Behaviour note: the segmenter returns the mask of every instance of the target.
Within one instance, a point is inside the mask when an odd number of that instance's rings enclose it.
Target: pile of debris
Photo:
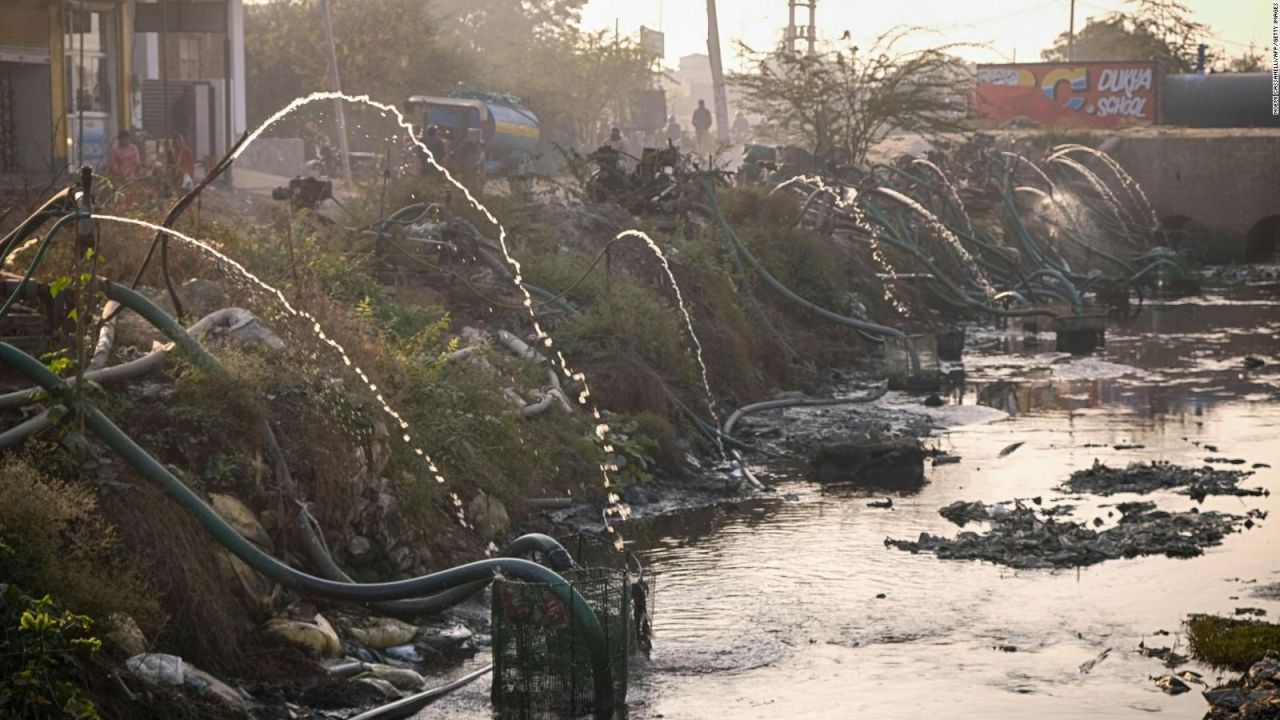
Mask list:
[[[1120,493],[1147,493],[1158,490],[1180,488],[1179,492],[1200,501],[1211,495],[1257,496],[1270,494],[1263,488],[1240,488],[1239,483],[1253,471],[1221,470],[1208,467],[1193,468],[1175,465],[1166,462],[1134,463],[1123,469],[1114,469],[1096,460],[1092,467],[1074,472],[1061,488],[1066,491],[1076,493],[1090,493],[1105,496]]]
[[[1172,557],[1194,557],[1203,553],[1203,548],[1220,544],[1226,534],[1237,531],[1247,518],[1223,513],[1195,511],[1175,513],[1157,510],[1150,503],[1123,503],[1117,506],[1123,516],[1115,527],[1098,532],[1081,523],[1044,518],[1015,500],[1015,509],[991,514],[991,530],[985,534],[962,532],[952,539],[924,533],[916,541],[887,539],[884,544],[914,553],[931,552],[942,559],[976,559],[1023,569],[1045,569],[1087,566],[1112,559],[1162,554]]]
[[[992,514],[982,502],[976,501],[967,502],[963,501],[957,501],[940,509],[939,514],[954,523],[962,527],[969,522],[982,522],[991,518]]]
[[[1280,717],[1280,657],[1272,654],[1253,664],[1238,686],[1227,686],[1203,692],[1211,707],[1204,720],[1260,720]]]

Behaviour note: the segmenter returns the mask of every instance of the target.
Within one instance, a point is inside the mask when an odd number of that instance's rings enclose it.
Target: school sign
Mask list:
[[[1039,63],[978,65],[974,110],[980,118],[1000,123],[1022,116],[1048,126],[1090,128],[1105,128],[1158,123],[1159,76],[1154,62],[1076,62],[1072,63]]]

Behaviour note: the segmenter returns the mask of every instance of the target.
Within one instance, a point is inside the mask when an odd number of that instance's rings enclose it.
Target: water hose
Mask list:
[[[723,429],[725,433],[731,433],[734,426],[744,416],[775,409],[794,407],[809,407],[834,406],[852,404],[863,404],[873,402],[884,396],[888,391],[888,387],[883,385],[866,395],[844,398],[787,398],[750,404],[736,409],[725,422]]]
[[[7,299],[0,307],[0,320],[2,320],[29,284],[36,270],[43,261],[44,256],[56,235],[62,228],[74,221],[84,218],[85,216],[79,213],[70,213],[62,217],[48,230],[38,246],[35,255],[26,272]]]
[[[863,321],[836,313],[821,307],[805,299],[792,291],[775,278],[746,247],[729,225],[719,207],[714,191],[708,182],[703,181],[703,189],[711,209],[724,235],[734,249],[751,264],[768,285],[789,301],[823,318],[839,324],[873,334],[897,339],[905,345],[913,374],[919,375],[921,371],[921,362],[914,344],[904,332],[895,328]]]
[[[1078,313],[1083,311],[1084,300],[1076,286],[1061,272],[1051,267],[1045,267],[1031,273],[1022,283],[1022,287],[1026,287],[1030,292],[1030,283],[1041,277],[1048,277],[1058,281],[1068,292],[1074,307]]]
[[[442,686],[430,689],[364,712],[356,716],[350,720],[390,720],[396,718],[405,718],[417,712],[435,699],[464,686],[491,672],[494,666],[490,664],[460,677]]]
[[[115,283],[105,283],[107,296],[142,316],[177,345],[203,370],[216,376],[226,377],[226,373],[216,359],[189,333],[180,326],[177,321],[136,291]],[[412,617],[438,613],[463,601],[483,589],[485,581],[478,581],[426,597],[374,604],[374,609],[399,617]],[[547,536],[531,534],[518,539],[502,552],[506,557],[516,557],[537,551],[547,557],[557,569],[570,569],[573,565],[565,550]],[[314,529],[307,522],[306,517],[300,517],[299,528],[310,559],[329,580],[351,583],[352,579],[336,565]],[[283,456],[270,425],[264,423],[265,444],[278,467],[284,467]],[[199,323],[193,329],[203,331]],[[207,320],[219,314],[214,312]]]
[[[56,193],[12,230],[0,241],[0,266],[2,268],[8,256],[27,236],[34,232],[55,213],[53,209],[57,203],[64,202],[70,197],[72,190],[69,186]]]
[[[575,615],[575,628],[582,636],[591,654],[597,718],[608,718],[614,707],[614,692],[607,642],[598,618],[574,588],[554,571],[530,561],[510,558],[480,560],[412,579],[366,584],[345,583],[322,579],[297,570],[279,561],[242,536],[224,520],[201,498],[139,446],[95,407],[81,398],[71,398],[72,406],[84,416],[87,426],[141,475],[164,492],[190,514],[224,547],[260,574],[300,594],[324,599],[357,603],[404,599],[433,594],[473,582],[492,579],[495,573],[546,585]],[[36,382],[56,398],[68,396],[69,386],[41,363],[12,345],[0,341],[0,361]]]
[[[54,419],[55,409],[48,409],[9,429],[0,434],[0,451],[4,451],[20,445],[33,435],[54,426],[58,422]],[[58,406],[59,410],[65,411],[65,408]]]
[[[184,350],[198,366],[214,375],[226,377],[225,369],[204,349],[194,337],[207,331],[226,311],[215,311],[191,327],[190,331],[185,330],[171,317],[140,294],[120,284],[104,283],[108,297],[142,316]],[[482,581],[451,589],[428,597],[372,604],[373,609],[398,617],[414,617],[438,613],[463,601],[483,589],[486,583]],[[311,526],[304,506],[299,518],[302,539],[309,557],[327,579],[350,583],[354,582],[332,559],[317,530]],[[547,536],[534,534],[519,538],[504,550],[503,556],[516,557],[539,551],[559,570],[573,568],[573,561],[559,544]],[[163,364],[168,348],[158,350],[128,363],[88,373],[84,376],[99,383],[123,380],[149,372]],[[31,435],[53,425],[47,411],[0,435],[0,449],[21,442]],[[292,486],[275,433],[264,423],[265,442],[277,468]],[[24,405],[39,396],[40,387],[0,396],[0,409]]]
[[[974,310],[1000,317],[1046,316],[1057,319],[1057,315],[1051,311],[1032,308],[1021,310],[1012,310],[994,307],[971,298],[934,265],[932,261],[916,248],[904,242],[895,236],[893,226],[880,212],[874,202],[868,201],[866,206],[873,220],[882,227],[889,231],[889,235],[880,237],[884,242],[913,256],[928,268],[938,282],[945,287],[948,293],[937,292],[938,296],[959,308]]]

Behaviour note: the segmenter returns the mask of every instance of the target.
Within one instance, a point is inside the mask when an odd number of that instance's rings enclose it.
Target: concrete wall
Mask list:
[[[1245,236],[1259,223],[1268,217],[1280,215],[1280,129],[1195,130],[1177,128],[1120,134],[1106,139],[1100,147],[1115,157],[1143,188],[1162,220],[1174,217],[1187,217],[1215,233]]]

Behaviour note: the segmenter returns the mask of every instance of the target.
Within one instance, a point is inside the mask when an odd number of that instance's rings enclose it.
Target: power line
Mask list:
[[[996,15],[946,26],[943,28],[952,29],[967,27],[971,27],[1012,17],[1043,9],[1056,4],[1060,4],[1062,0],[1049,0],[1048,2],[1044,2]]]

